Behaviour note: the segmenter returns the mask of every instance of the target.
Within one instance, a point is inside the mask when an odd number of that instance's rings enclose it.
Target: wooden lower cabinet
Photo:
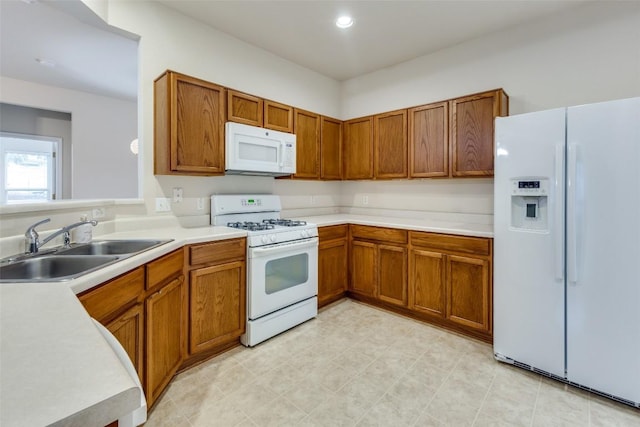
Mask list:
[[[319,227],[319,233],[318,268],[318,306],[321,307],[342,297],[345,293],[347,289],[349,265],[348,264],[348,226],[344,225],[339,226]]]
[[[378,300],[400,306],[407,306],[407,262],[406,231],[400,230],[363,226],[351,226],[351,233],[352,237],[351,244],[351,261],[350,284],[349,290],[354,293],[368,297],[372,297]]]
[[[189,273],[189,309],[188,322],[189,338],[188,353],[191,361],[203,360],[228,345],[239,342],[239,337],[246,332],[246,238],[238,238],[188,246],[186,250]]]
[[[190,353],[194,353],[215,347],[237,338],[245,332],[246,317],[245,310],[246,287],[245,282],[245,264],[242,260],[229,263],[197,269],[190,272],[189,296],[190,300],[190,325],[189,346]]]
[[[146,375],[145,388],[148,405],[151,406],[160,395],[182,363],[183,359],[182,345],[183,323],[184,276],[179,276],[145,299],[146,317]]]
[[[144,361],[143,357],[144,341],[144,308],[143,304],[137,304],[104,326],[115,336],[115,337],[121,344],[131,360],[142,383],[144,379]]]
[[[413,311],[432,319],[438,323],[463,332],[469,332],[473,335],[488,340],[492,338],[492,288],[491,283],[492,243],[491,239],[443,235],[432,233],[411,232],[410,237],[411,241],[409,260],[409,308]]]

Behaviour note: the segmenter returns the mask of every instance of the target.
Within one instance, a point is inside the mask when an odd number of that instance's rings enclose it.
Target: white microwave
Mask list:
[[[296,135],[232,122],[227,122],[225,126],[226,154],[226,174],[234,174],[272,176],[282,176],[296,173]]]

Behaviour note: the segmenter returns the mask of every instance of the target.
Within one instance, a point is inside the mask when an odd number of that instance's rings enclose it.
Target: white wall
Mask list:
[[[270,191],[274,183],[272,178],[206,177],[153,176],[153,81],[168,68],[173,70],[232,88],[330,116],[338,116],[340,101],[340,86],[338,82],[285,60],[260,49],[228,36],[210,27],[176,12],[160,4],[146,1],[133,2],[110,2],[109,7],[109,23],[141,36],[139,53],[140,109],[140,140],[143,151],[144,177],[144,196],[149,214],[155,211],[155,198],[159,196],[170,196],[174,187],[183,187],[185,200],[180,206],[173,205],[174,212],[181,215],[198,215],[209,211],[208,204],[203,212],[195,210],[197,198],[207,198],[214,193],[229,193],[252,187],[256,191]]]
[[[599,2],[577,8],[515,28],[473,40],[445,50],[344,82],[341,118],[347,119],[446,99],[490,89],[503,87],[510,97],[510,114],[516,114],[564,106],[622,98],[640,96],[640,2]],[[409,210],[489,214],[493,213],[493,187],[491,179],[472,180],[433,180],[345,183],[342,188],[342,205],[354,208]],[[362,206],[362,196],[369,194],[368,206]]]
[[[136,103],[77,91],[43,85],[0,76],[0,100],[5,103],[62,112],[71,113],[71,156],[73,167],[71,181],[71,198],[77,199],[118,198],[138,198],[138,158],[129,151],[130,142],[136,137],[137,110]]]

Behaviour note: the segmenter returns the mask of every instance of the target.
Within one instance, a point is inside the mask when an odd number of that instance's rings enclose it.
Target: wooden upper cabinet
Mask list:
[[[264,116],[263,125],[265,128],[284,132],[293,133],[294,128],[293,111],[293,107],[268,100],[264,100]]]
[[[321,150],[320,159],[320,177],[324,180],[338,180],[342,179],[342,134],[343,128],[342,121],[322,116],[321,119],[321,142],[320,146]]]
[[[296,137],[296,174],[293,176],[297,178],[318,179],[320,175],[320,115],[299,109],[295,109],[294,116],[294,126]]]
[[[409,140],[409,175],[416,178],[435,177],[449,177],[449,102],[440,102],[410,109],[408,114]]]
[[[374,117],[374,174],[375,178],[383,179],[396,178],[407,178],[407,109],[376,115]]]
[[[261,127],[263,124],[263,106],[264,102],[262,98],[229,89],[227,91],[227,120],[240,123]]]
[[[452,100],[451,107],[452,124],[451,129],[452,165],[451,176],[493,176],[494,171],[494,117],[506,115],[508,110],[508,98],[502,90],[495,90]]]
[[[171,71],[167,71],[154,82],[154,145],[155,149],[154,166],[154,174],[211,175],[223,175],[225,168],[224,120],[225,116],[225,105],[224,88],[208,82]]]
[[[343,178],[347,180],[354,179],[372,179],[374,175],[373,158],[373,117],[369,116],[344,122],[343,163]]]

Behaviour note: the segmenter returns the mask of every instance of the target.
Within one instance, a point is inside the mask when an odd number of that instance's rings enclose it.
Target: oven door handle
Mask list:
[[[250,255],[256,257],[260,257],[275,254],[286,252],[298,251],[302,249],[318,247],[318,239],[319,238],[315,237],[310,239],[306,239],[303,241],[290,242],[269,246],[255,248],[251,248]]]

